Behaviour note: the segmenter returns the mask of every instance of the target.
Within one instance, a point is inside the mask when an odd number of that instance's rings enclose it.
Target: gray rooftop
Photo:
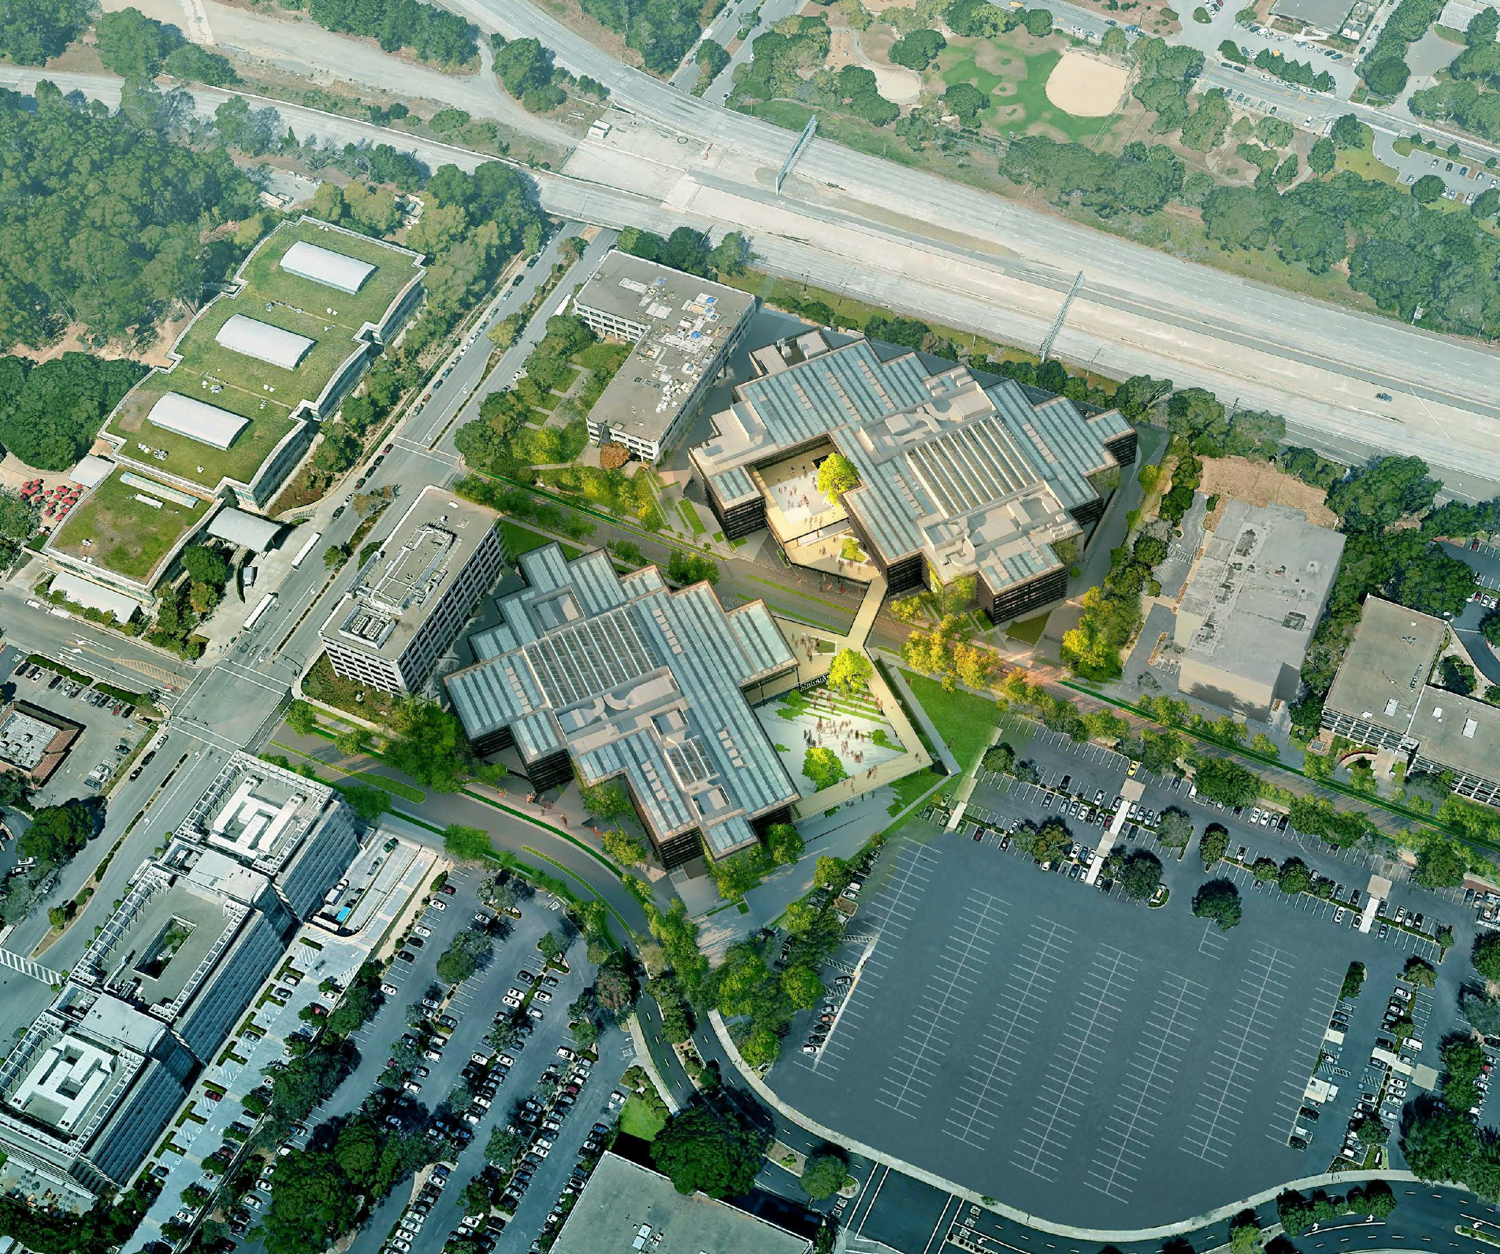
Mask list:
[[[620,577],[607,553],[596,549],[568,563],[557,544],[523,554],[518,561],[528,587],[498,601],[503,622],[471,639],[479,663],[446,677],[447,690],[471,740],[509,727],[524,760],[530,762],[565,749],[589,783],[623,774],[659,839],[700,828],[714,854],[729,853],[755,839],[748,820],[797,800],[797,791],[741,692],[745,686],[792,668],[796,661],[763,603],[754,601],[727,613],[707,583],[671,592],[654,566]]]
[[[1325,707],[1394,733],[1407,734],[1423,689],[1445,638],[1446,625],[1444,621],[1369,595],[1364,602],[1361,621],[1325,701]]]
[[[560,1232],[553,1249],[556,1254],[629,1254],[633,1251],[664,1254],[806,1254],[812,1243],[767,1221],[699,1193],[683,1196],[663,1175],[608,1152],[597,1165]]]
[[[980,570],[993,591],[1061,565],[1050,545],[1082,533],[1069,513],[1100,496],[1089,477],[1117,467],[1104,442],[1132,430],[1115,409],[1087,417],[1065,398],[1030,392],[1011,380],[982,381],[963,366],[860,339],[829,350],[821,337],[801,336],[787,366],[737,387],[735,404],[713,417],[715,437],[691,451],[693,459],[725,508],[748,499],[757,491],[746,469],[767,465],[793,450],[827,438],[857,466],[861,482],[842,501],[888,562],[922,551],[943,581]]]
[[[333,788],[242,751],[235,751],[180,825],[176,834],[184,840],[216,850],[264,875],[273,875],[281,869],[336,796]]]
[[[416,498],[322,628],[323,637],[393,660],[400,657],[425,619],[458,576],[482,540],[492,530],[499,515],[495,511],[461,499],[442,486],[428,486]]]
[[[636,347],[601,395],[590,416],[645,441],[660,439],[745,316],[753,310],[756,299],[745,292],[612,249],[606,254],[575,299],[575,304],[631,322],[637,337]]]
[[[1427,687],[1419,701],[1409,732],[1419,742],[1419,755],[1446,768],[1491,779],[1500,774],[1500,707],[1433,687]]]
[[[1176,621],[1176,642],[1192,657],[1225,672],[1274,685],[1283,666],[1300,669],[1338,567],[1346,538],[1337,532],[1308,523],[1304,513],[1279,505],[1260,507],[1232,499],[1211,536],[1183,594]]]

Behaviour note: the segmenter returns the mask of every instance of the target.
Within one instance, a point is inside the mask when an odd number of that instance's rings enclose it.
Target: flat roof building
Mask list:
[[[1446,622],[1371,595],[1363,603],[1361,620],[1324,703],[1322,726],[1347,739],[1373,748],[1411,748],[1409,733],[1416,708],[1447,634]]]
[[[700,1193],[681,1195],[664,1175],[607,1151],[596,1165],[552,1247],[556,1254],[627,1254],[631,1251],[659,1254],[808,1254],[812,1247],[810,1239],[792,1233],[772,1222]]]
[[[445,488],[431,485],[417,497],[324,624],[320,635],[336,674],[396,694],[419,690],[444,651],[450,646],[500,572],[505,560],[495,511],[458,498]]]
[[[0,712],[0,767],[24,776],[37,786],[43,784],[61,764],[75,740],[83,729],[83,725],[54,712],[25,701],[13,701]]]
[[[602,260],[573,301],[573,312],[601,336],[631,342],[636,346],[586,417],[590,439],[597,444],[611,441],[623,444],[637,459],[655,462],[682,432],[687,417],[717,377],[757,306],[756,298],[739,290],[612,249]]]
[[[1276,701],[1294,701],[1300,684],[1300,670],[1335,577],[1346,539],[1338,532],[1308,523],[1304,513],[1279,505],[1262,507],[1231,499],[1189,578],[1176,615],[1175,642],[1182,651],[1178,683],[1182,694],[1263,719]]]
[[[69,980],[51,1006],[31,1022],[0,1065],[0,1147],[7,1172],[24,1178],[27,1193],[52,1193],[76,1210],[87,1206],[99,1193],[126,1185],[185,1096],[196,1063],[181,1041],[159,1020],[103,992]]]
[[[735,388],[735,403],[713,417],[714,437],[689,453],[711,507],[731,540],[768,526],[791,561],[805,544],[851,531],[895,595],[962,576],[975,575],[980,605],[994,622],[1004,622],[1065,595],[1068,566],[1118,483],[1120,467],[1134,462],[1137,435],[1117,410],[1086,414],[1069,400],[904,349],[860,339],[835,347],[818,331],[783,341],[776,352],[756,359],[770,372]],[[816,468],[835,451],[854,463],[859,483],[832,503],[816,490]],[[777,470],[791,460],[799,469],[791,480]]]
[[[1408,778],[1418,772],[1444,777],[1456,794],[1487,804],[1500,804],[1500,708],[1427,683],[1449,636],[1447,622],[1371,596],[1365,599],[1362,619],[1324,703],[1322,725],[1326,729],[1357,744],[1405,753],[1409,761]]]
[[[705,851],[718,858],[752,845],[768,824],[785,820],[799,794],[746,699],[746,693],[796,668],[795,658],[763,602],[751,602],[727,613],[707,582],[672,592],[653,566],[620,577],[607,553],[596,549],[569,562],[555,543],[519,557],[527,587],[498,601],[502,624],[476,634],[470,641],[479,662],[444,678],[449,697],[477,751],[487,754],[514,747],[531,784],[540,791],[569,779],[574,763],[587,784],[622,778],[665,867],[678,867]]]
[[[170,1026],[200,1063],[210,1062],[253,993],[282,955],[296,921],[265,876],[219,853],[174,840],[161,858],[141,864],[128,892],[73,968],[72,978]]]
[[[271,881],[297,919],[307,919],[357,855],[360,847],[352,810],[331,787],[239,750],[233,754],[175,832],[178,838],[225,856]]]

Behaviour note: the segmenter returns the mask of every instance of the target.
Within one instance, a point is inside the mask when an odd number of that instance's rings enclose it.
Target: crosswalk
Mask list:
[[[63,974],[7,949],[0,948],[0,964],[28,977],[48,985],[60,985],[64,979]]]

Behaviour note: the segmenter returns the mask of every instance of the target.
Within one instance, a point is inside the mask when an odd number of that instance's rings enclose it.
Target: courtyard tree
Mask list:
[[[806,749],[801,773],[813,783],[816,790],[820,791],[830,787],[847,777],[847,773],[840,758],[832,750],[820,745],[814,745]]]
[[[1471,959],[1476,970],[1488,981],[1500,984],[1500,932],[1486,931],[1477,936],[1473,944]]]
[[[1214,921],[1221,931],[1229,931],[1241,921],[1242,909],[1239,893],[1233,882],[1225,879],[1216,879],[1203,884],[1196,893],[1192,905],[1192,913],[1196,916]]]
[[[828,455],[818,469],[816,482],[817,490],[832,504],[837,505],[843,493],[859,485],[858,470],[849,459],[840,453],[834,452]]]
[[[827,681],[829,686],[842,695],[851,696],[865,689],[873,673],[873,665],[863,653],[856,649],[846,647],[840,650],[831,663]]]

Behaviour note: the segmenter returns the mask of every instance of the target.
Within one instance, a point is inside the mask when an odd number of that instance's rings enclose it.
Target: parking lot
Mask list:
[[[1171,897],[1157,910],[1038,867],[1003,839],[1011,817],[1043,819],[1042,790],[1004,778],[982,778],[965,815],[988,815],[996,824],[973,840],[971,823],[944,832],[942,815],[916,825],[886,854],[865,887],[843,958],[857,976],[820,1053],[788,1052],[769,1082],[791,1104],[840,1131],[988,1195],[1014,1201],[1047,1218],[1104,1227],[1172,1221],[1298,1176],[1318,1173],[1340,1149],[1343,1115],[1358,1101],[1359,1069],[1378,1028],[1380,992],[1358,1009],[1349,1038],[1359,1060],[1304,1152],[1287,1145],[1349,963],[1366,963],[1371,989],[1387,988],[1413,950],[1431,958],[1436,945],[1393,927],[1387,939],[1354,930],[1352,908],[1335,924],[1336,904],[1257,887],[1249,872],[1217,868],[1240,883],[1245,921],[1227,934],[1190,913],[1191,896],[1205,877],[1194,848],[1180,861],[1143,831],[1133,843],[1156,849]],[[1118,792],[1129,763],[1098,747],[1051,744],[1040,731],[1023,750],[1054,783],[1068,772],[1074,790]],[[1361,854],[1341,859],[1219,812],[1231,832],[1230,855],[1300,856],[1346,885],[1364,890],[1371,870]],[[1211,816],[1171,782],[1138,769],[1143,808],[1182,804],[1199,832]],[[1076,840],[1094,844],[1101,830],[1069,817]],[[1402,883],[1418,910],[1447,903]],[[1445,1025],[1426,1026],[1434,1043]]]
[[[140,739],[150,731],[150,725],[134,717],[126,717],[124,705],[43,668],[30,666],[19,652],[7,649],[0,659],[0,673],[6,673],[15,690],[15,697],[56,713],[82,725],[83,729],[68,751],[66,759],[34,797],[39,804],[52,805],[72,797],[87,797],[99,794]]]

